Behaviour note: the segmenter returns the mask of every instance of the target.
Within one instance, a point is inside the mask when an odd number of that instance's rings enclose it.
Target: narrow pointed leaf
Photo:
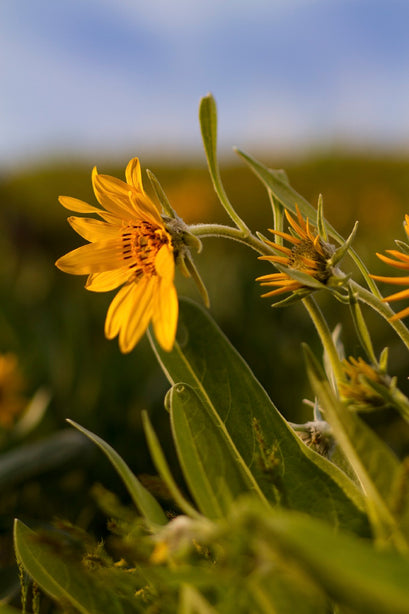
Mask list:
[[[167,519],[162,509],[157,501],[139,481],[125,462],[115,450],[101,438],[71,420],[67,420],[71,425],[77,429],[92,441],[102,450],[118,473],[125,485],[136,507],[149,523],[153,525],[163,525],[167,523]]]
[[[230,217],[242,231],[248,232],[248,228],[236,213],[233,208],[224,189],[220,175],[217,157],[217,110],[216,103],[212,95],[209,94],[201,99],[199,109],[199,118],[204,148],[208,164],[209,171],[215,191],[221,203]]]
[[[160,476],[166,485],[175,502],[184,513],[193,518],[201,516],[196,510],[184,497],[174,479],[170,470],[158,438],[149,419],[147,412],[143,412],[142,417],[143,425],[151,457]]]

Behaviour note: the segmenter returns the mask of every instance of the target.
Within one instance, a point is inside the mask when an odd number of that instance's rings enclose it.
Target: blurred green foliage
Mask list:
[[[68,417],[94,431],[111,444],[139,475],[153,473],[142,431],[141,410],[147,408],[169,459],[174,457],[166,412],[162,408],[167,385],[145,338],[129,356],[120,355],[116,342],[104,339],[103,327],[110,296],[83,291],[85,279],[64,275],[53,266],[58,257],[83,243],[66,222],[68,213],[56,202],[60,193],[95,203],[90,180],[91,164],[51,164],[7,174],[0,177],[0,351],[16,353],[25,377],[28,396],[43,386],[52,394],[50,404],[42,423],[27,437],[30,443],[64,428]],[[281,412],[291,421],[302,422],[311,418],[310,409],[302,404],[303,398],[313,396],[307,384],[300,345],[306,339],[318,353],[322,350],[301,304],[280,310],[271,309],[267,300],[261,298],[255,277],[269,271],[267,263],[257,261],[256,254],[232,242],[208,239],[196,261],[210,294],[212,315],[254,371]],[[357,219],[361,222],[355,246],[373,272],[381,273],[385,266],[376,259],[373,252],[393,247],[394,238],[403,238],[402,222],[409,198],[409,158],[398,156],[369,156],[332,154],[268,161],[271,168],[285,167],[293,186],[315,206],[319,193],[323,193],[326,218],[346,237]],[[23,519],[28,514],[41,521],[60,514],[85,527],[96,520],[96,507],[87,493],[96,479],[113,490],[124,494],[108,462],[91,454],[59,470],[8,488],[0,508],[5,531],[13,514]],[[157,161],[141,161],[157,175],[173,207],[186,222],[228,222],[212,188],[204,161],[171,166]],[[273,219],[265,189],[243,164],[238,162],[222,166],[223,182],[233,204],[251,229],[266,232]],[[399,376],[401,388],[405,391],[406,359],[384,323],[375,321],[372,327],[378,351],[385,345],[391,345],[390,372]],[[385,437],[400,452],[402,424],[392,420]],[[180,276],[177,283],[180,293],[201,301],[193,284]],[[340,306],[324,296],[331,326],[337,325]],[[99,164],[99,171],[122,178],[124,164]],[[344,324],[347,354],[359,350],[348,346],[348,323]],[[179,475],[175,460],[173,472]]]

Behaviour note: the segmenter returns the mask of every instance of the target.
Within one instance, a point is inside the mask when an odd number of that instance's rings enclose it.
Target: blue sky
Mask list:
[[[101,157],[151,154],[180,156],[201,151],[197,113],[199,98],[211,90],[218,102],[220,149],[227,152],[234,144],[248,150],[296,152],[307,147],[323,146],[388,147],[409,148],[409,4],[408,0],[134,0],[5,0],[0,6],[1,73],[2,93],[0,101],[0,167],[12,167],[52,156],[84,156],[97,163]]]

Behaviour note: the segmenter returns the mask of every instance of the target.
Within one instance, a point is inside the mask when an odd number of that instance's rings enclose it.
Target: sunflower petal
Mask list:
[[[164,244],[159,250],[155,258],[155,268],[158,275],[169,282],[173,282],[175,270],[175,266],[173,250],[168,244]]]
[[[111,224],[91,218],[86,218],[71,216],[68,221],[74,230],[81,236],[88,241],[93,242],[100,241],[104,241],[111,238],[119,237],[122,229],[122,225],[118,223],[116,224]]]
[[[122,220],[128,220],[132,215],[132,209],[129,200],[129,192],[132,188],[122,181],[106,175],[100,175],[94,166],[92,173],[92,182],[95,195],[99,203],[108,211],[117,217]]]
[[[398,292],[383,298],[384,303],[385,302],[391,302],[407,298],[409,298],[409,287],[405,289]]]
[[[153,224],[158,225],[163,227],[163,222],[160,215],[159,211],[149,197],[143,192],[129,192],[129,198],[134,214],[134,216],[142,220],[148,221]]]
[[[105,272],[90,274],[84,287],[88,290],[96,292],[104,292],[113,290],[129,280],[134,274],[128,267],[124,267],[121,269],[116,269],[112,271],[105,271]]]
[[[127,308],[128,305],[127,298],[133,289],[133,284],[129,283],[120,289],[112,301],[108,309],[105,322],[105,335],[108,339],[112,339],[118,334],[121,327],[126,322],[129,315]]]
[[[162,279],[159,283],[154,299],[154,304],[152,320],[156,338],[161,347],[166,351],[170,351],[174,344],[176,334],[178,315],[178,300],[176,290],[172,282],[171,284]]]
[[[409,307],[406,307],[406,308],[396,314],[390,318],[391,321],[395,321],[406,317],[409,315]]]
[[[156,277],[144,277],[137,285],[132,284],[132,291],[127,295],[124,306],[124,312],[123,321],[119,333],[119,345],[122,352],[127,353],[131,351],[145,332],[152,317],[154,294],[157,290],[158,281]]]
[[[58,200],[62,206],[71,211],[74,211],[78,213],[95,213],[100,214],[101,210],[94,206],[90,205],[84,201],[72,197],[64,196],[59,196]]]
[[[139,164],[139,158],[135,157],[130,160],[125,171],[126,183],[135,188],[136,190],[143,191],[143,187],[142,180],[140,162]]]
[[[122,252],[122,245],[121,241],[112,240],[101,242],[91,243],[78,248],[61,257],[55,264],[61,270],[67,273],[78,275],[87,275],[112,270],[123,267],[124,263]]]

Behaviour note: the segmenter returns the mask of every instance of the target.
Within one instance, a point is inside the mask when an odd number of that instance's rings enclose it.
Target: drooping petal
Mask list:
[[[87,244],[76,249],[61,257],[55,264],[61,270],[67,273],[78,275],[88,275],[92,273],[96,273],[113,270],[124,266],[121,241],[112,240],[108,241]]]
[[[145,332],[152,317],[153,307],[153,297],[157,290],[158,281],[157,277],[146,277],[140,280],[138,284],[132,284],[132,289],[125,299],[124,308],[124,318],[119,333],[119,345],[122,352],[127,353],[133,349]]]
[[[115,224],[111,224],[91,218],[86,218],[71,216],[67,220],[77,233],[88,241],[93,242],[107,240],[111,238],[119,237],[122,229],[122,224],[117,223]]]
[[[155,268],[158,275],[165,280],[169,282],[173,282],[175,270],[174,254],[173,250],[170,245],[164,244],[160,249],[157,254],[155,260]]]
[[[155,336],[161,347],[166,351],[170,351],[174,344],[176,334],[178,317],[178,300],[176,290],[173,284],[161,279],[154,298],[153,314],[152,319]]]
[[[123,269],[116,269],[112,271],[108,271],[104,272],[91,274],[88,278],[85,287],[88,290],[96,292],[104,292],[114,290],[131,279],[134,275],[133,271],[126,267],[121,268]]]
[[[118,334],[121,327],[126,322],[129,315],[129,305],[127,298],[134,288],[134,283],[129,283],[120,289],[112,301],[108,309],[105,322],[105,335],[108,339],[112,339]]]

